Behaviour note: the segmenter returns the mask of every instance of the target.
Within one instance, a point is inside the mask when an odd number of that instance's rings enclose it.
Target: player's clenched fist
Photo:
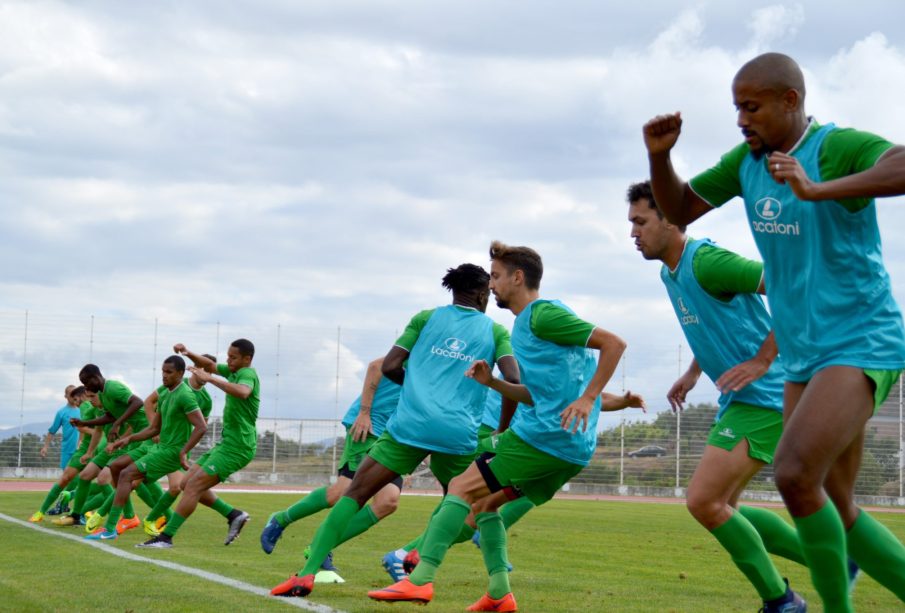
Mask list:
[[[682,120],[680,111],[673,114],[660,115],[648,121],[643,127],[643,133],[645,144],[650,154],[655,154],[667,152],[675,145],[681,131]]]

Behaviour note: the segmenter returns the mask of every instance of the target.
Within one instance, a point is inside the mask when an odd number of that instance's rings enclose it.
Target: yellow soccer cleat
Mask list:
[[[95,532],[98,528],[102,526],[105,521],[106,517],[97,513],[92,513],[89,518],[86,513],[87,520],[85,526],[86,532],[91,533]]]
[[[37,523],[42,522],[44,515],[41,511],[37,511],[30,517],[28,521],[32,523]]]
[[[148,535],[154,537],[159,536],[160,532],[156,526],[156,522],[152,522],[146,519],[142,521],[143,531]]]

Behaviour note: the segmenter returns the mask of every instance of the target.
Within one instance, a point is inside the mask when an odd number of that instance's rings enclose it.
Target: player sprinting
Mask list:
[[[117,536],[116,526],[131,491],[140,482],[145,481],[156,484],[157,479],[181,468],[189,469],[187,455],[201,439],[206,431],[206,423],[192,390],[184,380],[185,362],[180,356],[169,356],[162,364],[162,386],[157,389],[158,399],[156,412],[152,416],[149,426],[142,430],[120,438],[112,444],[114,450],[123,449],[137,442],[148,441],[159,434],[159,442],[146,451],[135,457],[129,452],[113,461],[110,468],[116,487],[115,499],[104,527],[84,538],[94,540],[115,540]]]
[[[422,547],[420,562],[409,577],[384,589],[368,592],[371,598],[384,601],[430,601],[433,597],[433,581],[449,546],[460,532],[473,507],[481,534],[481,550],[489,577],[488,592],[468,608],[472,611],[514,611],[518,608],[509,584],[507,538],[498,508],[509,499],[526,495],[536,506],[544,503],[588,464],[595,450],[601,391],[614,372],[626,344],[617,336],[580,319],[560,301],[539,300],[539,288],[544,266],[538,253],[527,247],[511,247],[496,241],[491,246],[491,289],[500,307],[510,309],[516,316],[511,339],[521,374],[521,386],[492,377],[490,365],[477,359],[468,370],[469,376],[521,404],[508,430],[493,439],[494,454],[484,454],[450,483],[449,491],[429,524]]]
[[[445,489],[450,480],[470,465],[477,447],[477,431],[485,402],[486,388],[463,376],[469,364],[476,360],[497,363],[507,381],[518,381],[518,367],[513,357],[508,331],[484,314],[489,296],[488,273],[480,266],[464,264],[449,270],[443,279],[443,286],[452,292],[452,304],[421,312],[414,316],[384,360],[382,371],[385,377],[403,386],[396,411],[387,423],[386,429],[369,450],[347,490],[318,529],[306,564],[298,573],[274,588],[270,594],[282,596],[306,596],[313,590],[315,572],[327,555],[341,540],[348,527],[373,495],[402,475],[410,474],[429,454],[431,471]]]
[[[676,175],[669,154],[679,137],[682,121],[679,113],[652,118],[642,129],[649,157],[653,194],[662,212],[674,224],[688,224],[736,196],[742,196],[754,239],[764,261],[766,287],[778,346],[785,365],[784,432],[775,453],[776,484],[795,523],[811,576],[827,612],[852,611],[845,557],[850,556],[864,571],[905,601],[905,548],[891,532],[855,504],[853,492],[862,456],[865,424],[885,398],[905,366],[905,331],[882,258],[874,197],[905,194],[905,148],[868,133],[819,124],[804,111],[805,85],[801,70],[791,57],[769,52],[744,64],[731,84],[738,124],[745,139],[716,165],[686,183]]]
[[[696,520],[716,538],[763,599],[765,613],[806,611],[806,603],[788,587],[771,560],[760,532],[761,528],[778,552],[803,563],[795,530],[770,510],[738,506],[738,499],[751,478],[771,461],[782,431],[782,404],[783,372],[772,330],[772,322],[758,293],[763,292],[763,265],[716,246],[711,241],[688,238],[682,227],[666,222],[656,205],[648,181],[631,185],[627,195],[632,238],[644,259],[662,261],[660,275],[694,356],[688,370],[672,385],[667,396],[673,411],[682,410],[687,393],[694,387],[703,371],[721,391],[718,411],[703,454],[687,489],[687,507]]]
[[[195,365],[188,368],[201,382],[213,385],[226,394],[223,421],[222,439],[189,468],[184,478],[181,496],[175,510],[162,533],[141,544],[145,548],[171,548],[173,538],[187,518],[193,513],[199,502],[210,501],[209,506],[224,517],[229,525],[224,545],[229,545],[235,540],[250,517],[248,513],[233,507],[209,490],[233,473],[243,468],[254,458],[257,447],[256,423],[260,401],[260,383],[256,371],[251,366],[254,355],[254,345],[248,339],[236,339],[228,348],[226,364],[219,364],[203,355],[192,352],[181,343],[174,346],[174,352],[188,356]]]

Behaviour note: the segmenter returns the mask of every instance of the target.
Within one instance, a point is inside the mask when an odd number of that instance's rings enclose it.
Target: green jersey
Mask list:
[[[894,145],[890,142],[872,133],[849,129],[834,129],[826,137],[820,147],[818,158],[820,181],[824,182],[861,172],[874,166],[879,158]],[[750,151],[748,143],[741,143],[723,156],[718,164],[694,177],[689,183],[693,191],[712,206],[718,207],[734,197],[741,195],[740,169],[743,161]],[[856,198],[837,201],[852,213],[869,206],[871,198]],[[800,142],[804,142],[822,126],[812,119]]]
[[[720,247],[713,245],[701,245],[695,253],[692,262],[692,268],[695,278],[704,290],[713,297],[724,302],[729,302],[736,294],[753,294],[757,292],[763,277],[763,264],[758,261],[751,260]]]
[[[255,449],[257,443],[256,422],[260,401],[260,384],[256,370],[250,367],[241,368],[235,372],[231,372],[226,364],[217,364],[217,372],[231,383],[248,386],[251,390],[250,396],[244,400],[227,393],[224,409],[222,443],[243,448]]]
[[[120,382],[112,380],[106,380],[103,390],[98,394],[103,410],[118,419],[126,412],[130,400],[134,394],[129,387]],[[133,434],[149,426],[143,407],[142,407],[120,426],[119,434],[124,434],[127,425],[131,425]],[[104,429],[107,434],[112,424],[107,424]]]
[[[551,302],[542,301],[536,304],[531,312],[530,325],[531,332],[540,339],[564,346],[586,347],[595,326],[583,320],[561,306]]]
[[[197,403],[206,421],[212,410],[213,403],[212,402],[212,398],[204,385],[201,388],[197,389],[191,386],[190,379],[188,378],[184,379],[184,381],[188,386],[194,395]]]
[[[163,385],[157,389],[158,397],[157,410],[160,417],[160,425],[159,446],[176,448],[181,449],[189,439],[193,428],[187,417],[189,413],[200,410],[195,395],[187,382],[183,381],[172,390]]]
[[[79,405],[80,415],[80,420],[87,421],[97,418],[99,412],[95,406],[89,401],[85,401]],[[77,457],[80,457],[86,453],[90,445],[91,435],[83,435],[77,450],[73,455]]]

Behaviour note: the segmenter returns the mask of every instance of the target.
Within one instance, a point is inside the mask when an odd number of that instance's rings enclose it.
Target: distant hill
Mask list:
[[[42,436],[47,432],[51,424],[46,422],[36,422],[34,423],[23,424],[22,429],[22,433],[29,433]],[[8,438],[18,436],[20,429],[17,425],[13,427],[5,428],[0,429],[0,440],[4,440]]]

